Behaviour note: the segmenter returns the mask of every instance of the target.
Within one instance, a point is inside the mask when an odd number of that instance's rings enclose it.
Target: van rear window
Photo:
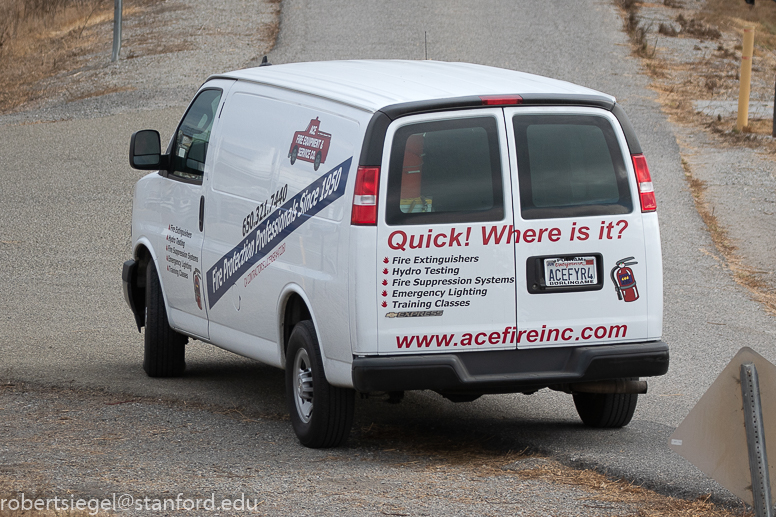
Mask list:
[[[393,225],[470,222],[500,220],[504,216],[502,178],[497,123],[493,117],[479,117],[412,124],[402,127],[394,135],[390,159],[386,213],[386,224]]]
[[[625,165],[620,147],[610,122],[603,117],[572,115],[518,115],[513,118],[517,155],[522,219],[556,218],[630,213],[633,207]]]

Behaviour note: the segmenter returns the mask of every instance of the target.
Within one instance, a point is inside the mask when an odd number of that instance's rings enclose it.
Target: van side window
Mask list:
[[[191,105],[176,132],[171,155],[172,167],[171,175],[186,180],[197,183],[201,183],[203,175],[208,144],[213,123],[222,93],[222,90],[211,89],[202,91]]]
[[[412,124],[402,127],[394,135],[390,159],[386,213],[386,223],[390,225],[472,222],[501,220],[504,214],[501,164],[497,124],[493,117],[479,117]]]
[[[630,213],[633,207],[623,155],[610,122],[603,117],[574,115],[518,115],[513,118],[517,155],[522,219],[556,218]]]

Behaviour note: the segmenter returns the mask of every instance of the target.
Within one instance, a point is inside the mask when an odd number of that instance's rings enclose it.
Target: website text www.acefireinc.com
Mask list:
[[[627,325],[617,325],[589,327],[585,327],[578,332],[572,328],[548,328],[543,324],[541,329],[519,330],[514,326],[505,327],[503,331],[468,333],[462,333],[460,339],[456,339],[456,334],[436,334],[396,336],[396,341],[398,349],[415,347],[419,348],[461,346],[472,346],[495,345],[529,343],[553,343],[625,338],[627,333]]]

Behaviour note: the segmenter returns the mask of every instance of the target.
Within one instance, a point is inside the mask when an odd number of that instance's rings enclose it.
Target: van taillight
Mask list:
[[[377,205],[380,167],[358,167],[352,209],[351,225],[376,225],[377,217]]]
[[[641,208],[642,212],[651,212],[656,211],[656,199],[650,173],[647,164],[646,159],[643,154],[634,154],[632,157],[633,165],[636,175],[638,184]]]

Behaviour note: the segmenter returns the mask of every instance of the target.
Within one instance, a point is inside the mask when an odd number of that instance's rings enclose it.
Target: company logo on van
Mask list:
[[[443,316],[444,311],[404,311],[402,312],[390,312],[386,313],[385,317],[388,318],[427,317],[434,317]]]
[[[321,164],[325,163],[328,153],[332,135],[331,134],[320,131],[320,121],[317,117],[309,122],[306,130],[295,132],[292,142],[290,146],[288,156],[292,165],[296,162],[297,159],[315,164],[313,169],[317,171]]]

